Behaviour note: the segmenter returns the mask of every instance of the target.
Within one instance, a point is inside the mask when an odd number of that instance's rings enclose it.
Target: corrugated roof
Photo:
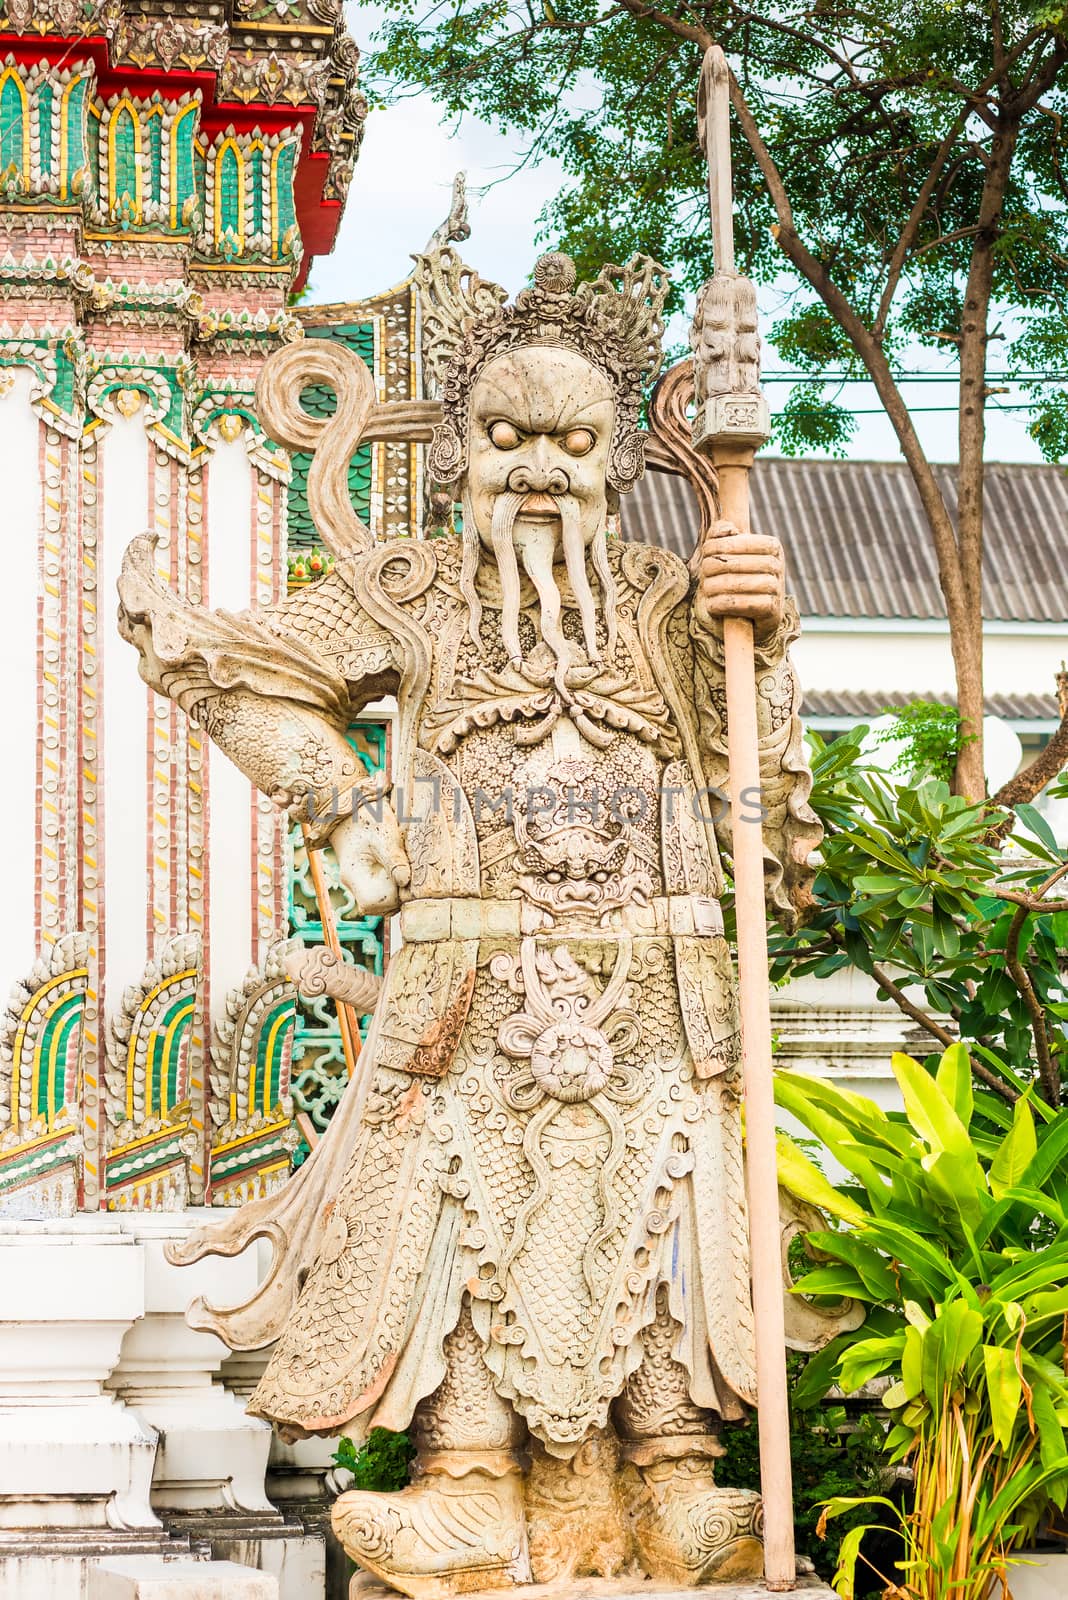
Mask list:
[[[777,534],[786,547],[790,587],[804,616],[940,618],[946,616],[930,534],[907,466],[897,462],[811,461],[759,458],[751,479],[754,527]],[[985,616],[989,619],[1061,623],[1068,619],[1068,474],[1058,466],[990,464],[986,476]],[[683,479],[650,471],[623,502],[624,537],[660,544],[688,558],[694,544],[697,522],[694,496]],[[933,468],[952,515],[956,507],[955,467]]]
[[[804,690],[803,715],[810,721],[823,717],[872,718],[917,702],[951,705],[955,704],[955,697],[950,694],[921,694],[898,691],[856,691],[825,689]],[[1057,698],[1052,694],[1022,693],[1004,694],[987,695],[985,702],[986,713],[1010,721],[1060,720]]]

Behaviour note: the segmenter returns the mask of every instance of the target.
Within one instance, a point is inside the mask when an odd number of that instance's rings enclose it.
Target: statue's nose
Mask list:
[[[546,492],[554,494],[567,494],[569,487],[569,478],[563,466],[550,462],[544,439],[539,441],[523,460],[515,465],[508,475],[507,488],[515,493],[529,493]]]

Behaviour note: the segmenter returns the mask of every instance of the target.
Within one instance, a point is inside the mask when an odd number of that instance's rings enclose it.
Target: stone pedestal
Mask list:
[[[231,1562],[212,1562],[154,1557],[117,1558],[99,1564],[89,1573],[87,1600],[278,1600],[277,1581],[268,1575]]]
[[[235,1563],[271,1577],[278,1600],[324,1600],[326,1593],[326,1560],[324,1539],[318,1530],[308,1530],[300,1519],[289,1520],[276,1513],[269,1517],[216,1513],[212,1515],[175,1516],[168,1519],[169,1529],[197,1547],[206,1548],[214,1562]]]
[[[144,1255],[145,1315],[127,1331],[109,1388],[159,1437],[151,1497],[157,1511],[201,1511],[212,1509],[275,1514],[264,1488],[272,1432],[266,1422],[247,1416],[242,1399],[226,1390],[218,1376],[229,1351],[214,1335],[192,1331],[184,1320],[187,1306],[198,1293],[222,1304],[237,1302],[255,1290],[258,1266],[253,1251],[234,1259],[209,1258],[191,1267],[173,1267],[164,1257],[167,1243],[185,1238],[204,1216],[203,1212],[124,1214],[119,1220],[124,1235],[141,1246]]]
[[[591,1578],[576,1578],[565,1584],[524,1585],[509,1588],[466,1592],[463,1600],[685,1600],[685,1596],[702,1597],[706,1600],[768,1600],[771,1593],[765,1584],[751,1582],[714,1584],[697,1589],[682,1589],[634,1579],[607,1580]],[[366,1573],[358,1571],[351,1580],[349,1600],[397,1600],[397,1592]],[[793,1593],[805,1600],[837,1600],[831,1588],[816,1577],[800,1575]]]
[[[1020,1552],[1018,1561],[1008,1569],[1012,1600],[1063,1600],[1068,1593],[1068,1553],[1052,1553]],[[996,1583],[992,1600],[1004,1600],[1004,1592],[1000,1583]]]
[[[104,1388],[118,1361],[122,1341],[144,1312],[143,1252],[107,1218],[89,1215],[56,1221],[6,1223],[0,1229],[0,1538],[9,1530],[66,1528],[159,1529],[149,1498],[156,1443],[154,1430],[126,1408]]]
[[[282,1514],[290,1530],[290,1542],[284,1553],[285,1564],[281,1569],[272,1564],[273,1546],[263,1545],[263,1568],[279,1575],[281,1600],[299,1600],[309,1593],[326,1600],[346,1600],[351,1564],[331,1528],[330,1513],[338,1488],[333,1477],[336,1439],[311,1438],[288,1444],[273,1433],[267,1471],[267,1495]],[[227,1388],[246,1403],[263,1372],[270,1354],[270,1348],[251,1352],[232,1352],[224,1362],[220,1373]]]

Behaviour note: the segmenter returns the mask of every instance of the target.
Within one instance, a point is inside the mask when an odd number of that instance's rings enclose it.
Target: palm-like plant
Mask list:
[[[901,1514],[904,1550],[899,1579],[886,1594],[910,1600],[988,1600],[999,1578],[1007,1589],[1011,1553],[1033,1536],[1045,1512],[1068,1496],[1066,1334],[1068,1320],[1068,1116],[1026,1096],[1016,1102],[1008,1130],[991,1135],[988,1117],[976,1117],[971,1069],[964,1046],[947,1048],[934,1076],[906,1055],[893,1057],[905,1114],[888,1114],[872,1102],[823,1079],[782,1072],[777,1075],[777,1101],[820,1141],[849,1179],[836,1187],[788,1136],[780,1139],[780,1181],[835,1221],[809,1239],[822,1263],[797,1283],[797,1293],[856,1297],[871,1308],[865,1327],[836,1341],[808,1367],[804,1384],[812,1398],[836,1381],[849,1393],[877,1376],[894,1379],[883,1401],[892,1414],[887,1453],[913,1470],[913,1508]],[[844,1539],[835,1583],[840,1595],[851,1600],[863,1527]],[[836,1516],[859,1502],[842,1499],[829,1502],[824,1515]]]

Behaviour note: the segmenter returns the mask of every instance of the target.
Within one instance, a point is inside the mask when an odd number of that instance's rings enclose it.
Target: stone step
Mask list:
[[[624,1577],[618,1579],[578,1578],[565,1583],[535,1584],[464,1593],[463,1600],[683,1600],[700,1596],[707,1600],[769,1600],[771,1592],[763,1582],[717,1583],[696,1589],[675,1587]],[[397,1592],[366,1572],[357,1571],[350,1583],[350,1600],[399,1600]],[[836,1600],[833,1591],[817,1577],[801,1573],[792,1592],[800,1600]]]
[[[142,1556],[113,1558],[97,1563],[89,1570],[86,1600],[278,1600],[278,1582],[273,1576],[233,1562]]]

